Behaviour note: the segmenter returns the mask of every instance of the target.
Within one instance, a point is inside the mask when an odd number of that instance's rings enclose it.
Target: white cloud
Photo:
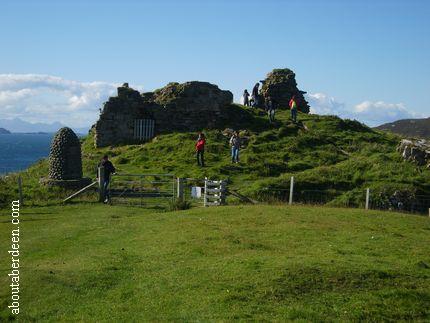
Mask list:
[[[28,122],[40,122],[47,123],[60,122],[71,127],[87,127],[94,123],[98,117],[99,109],[109,96],[114,95],[119,84],[104,82],[81,82],[48,75],[32,74],[0,74],[0,119],[6,119],[19,118]],[[350,108],[344,103],[324,93],[311,93],[306,95],[311,107],[311,113],[330,115],[337,115],[343,118],[356,119],[371,126],[394,121],[399,119],[425,117],[410,110],[401,103],[388,103],[381,101],[374,102],[365,101]],[[142,91],[142,87],[137,85],[136,89]]]
[[[20,118],[29,122],[37,122],[50,123],[58,121],[69,126],[78,127],[85,127],[90,125],[97,120],[99,109],[109,96],[114,95],[119,84],[104,82],[81,82],[48,75],[30,74],[0,74],[0,119]]]
[[[343,118],[355,119],[370,126],[374,126],[402,119],[415,118],[421,118],[426,116],[414,112],[409,109],[402,103],[389,103],[382,101],[373,102],[371,101],[365,101],[350,108],[347,107],[346,104],[339,101],[334,98],[322,93],[317,93],[313,94],[307,94],[306,99],[308,100],[311,107],[311,113],[327,115],[336,115]]]
[[[311,108],[311,113],[317,114],[328,115],[345,115],[346,111],[345,104],[323,93],[316,93],[312,94],[306,94],[306,100],[308,101]]]
[[[365,101],[353,107],[353,112],[357,115],[367,123],[371,125],[377,125],[388,122],[392,122],[400,119],[419,118],[424,116],[416,113],[408,109],[401,103],[388,103],[381,101],[373,102],[369,101]]]

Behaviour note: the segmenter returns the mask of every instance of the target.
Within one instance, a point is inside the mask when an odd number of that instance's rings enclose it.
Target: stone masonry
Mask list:
[[[80,142],[73,130],[67,127],[63,127],[55,135],[52,141],[49,157],[49,178],[56,180],[73,180],[82,178],[82,171],[81,148]]]
[[[96,147],[102,147],[111,145],[136,143],[134,137],[134,123],[136,119],[155,119],[155,134],[177,131],[198,131],[205,128],[213,128],[221,115],[222,108],[228,107],[233,101],[232,92],[220,90],[216,85],[205,82],[192,81],[181,84],[177,83],[170,83],[162,89],[141,94],[137,91],[130,88],[127,83],[118,88],[118,96],[109,98],[101,112],[100,118],[94,126]]]
[[[310,108],[308,103],[304,97],[305,92],[298,89],[296,80],[295,79],[295,73],[291,70],[286,68],[284,69],[274,69],[272,72],[268,73],[265,80],[261,81],[263,85],[262,84],[261,93],[265,100],[270,96],[277,106],[281,108],[289,108],[289,102],[292,96],[295,95],[297,102],[298,106],[298,110],[305,113],[309,113]]]
[[[87,178],[83,178],[81,149],[81,145],[79,139],[72,129],[65,127],[58,130],[53,139],[51,145],[49,157],[49,174],[48,178],[42,178],[41,183],[53,186],[60,186],[65,188],[74,189],[81,188],[91,183],[91,179]]]

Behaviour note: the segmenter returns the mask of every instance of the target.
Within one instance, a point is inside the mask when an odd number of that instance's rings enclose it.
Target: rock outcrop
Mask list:
[[[291,70],[286,68],[284,69],[275,69],[271,72],[267,74],[266,79],[260,82],[263,84],[261,89],[261,93],[265,100],[270,96],[275,103],[281,108],[288,108],[289,102],[293,95],[296,97],[297,102],[299,111],[306,113],[309,113],[310,108],[308,102],[305,100],[304,95],[307,92],[301,91],[297,88],[297,83],[295,79],[295,73]]]
[[[232,92],[220,90],[216,85],[205,82],[192,81],[181,84],[177,83],[170,83],[162,89],[141,94],[137,91],[129,88],[127,83],[118,88],[118,96],[110,98],[104,105],[99,119],[95,125],[95,146],[100,147],[128,143],[136,143],[140,141],[135,135],[135,121],[141,119],[149,119],[154,120],[155,124],[154,134],[178,131],[196,131],[206,128],[214,127],[224,108],[230,105],[233,100]]]
[[[411,161],[415,163],[420,166],[428,165],[426,166],[430,168],[430,143],[425,140],[415,140],[403,139],[400,143],[397,149],[402,155],[405,160]]]

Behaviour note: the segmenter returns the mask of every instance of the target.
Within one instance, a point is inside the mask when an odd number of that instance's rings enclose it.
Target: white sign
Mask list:
[[[196,198],[201,198],[202,196],[202,187],[192,187],[191,190],[191,197]]]

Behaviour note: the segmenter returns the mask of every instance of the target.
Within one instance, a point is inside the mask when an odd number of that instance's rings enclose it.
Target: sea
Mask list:
[[[13,133],[11,134],[0,134],[0,175],[4,175],[25,169],[39,160],[48,157],[50,149],[50,146],[54,133],[35,133],[31,134],[19,133]]]

